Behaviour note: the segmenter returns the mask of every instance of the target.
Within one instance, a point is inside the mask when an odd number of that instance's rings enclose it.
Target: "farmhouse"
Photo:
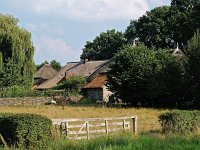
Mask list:
[[[34,77],[34,84],[33,88],[37,87],[37,85],[39,85],[46,81],[50,79],[57,74],[57,71],[50,66],[50,64],[45,64],[44,66],[37,71]]]
[[[106,73],[101,73],[90,82],[84,86],[82,90],[84,94],[85,97],[99,101],[109,102],[107,101],[109,101],[109,97],[112,93],[113,92],[109,91],[105,85],[106,83],[107,77]]]
[[[49,89],[55,87],[59,83],[71,76],[76,75],[77,75],[81,76],[86,77],[87,80],[90,81],[98,75],[98,73],[105,69],[112,61],[113,60],[106,60],[92,61],[82,60],[84,61],[76,62],[70,62],[65,65],[59,72],[50,79],[42,83],[36,87],[35,88],[35,89],[40,90]]]

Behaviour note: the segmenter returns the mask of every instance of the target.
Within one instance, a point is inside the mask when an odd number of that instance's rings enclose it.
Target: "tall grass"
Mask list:
[[[0,112],[21,113],[34,113],[46,116],[53,119],[62,118],[96,118],[101,117],[130,116],[137,115],[138,117],[138,130],[139,132],[143,132],[153,130],[158,130],[162,129],[158,121],[158,116],[164,112],[168,111],[166,110],[152,109],[139,108],[141,109],[133,108],[109,108],[105,107],[79,106],[65,106],[64,111],[61,106],[53,106],[49,105],[51,106],[27,106],[19,107],[21,106],[13,107],[0,107]]]
[[[65,139],[61,139],[61,138],[55,141],[50,145],[49,144],[49,149],[56,150],[56,149],[63,150],[69,149],[72,150],[170,150],[196,150],[200,149],[200,137],[184,137],[186,138],[181,137],[171,136],[167,137],[159,135],[158,136],[158,137],[146,135],[137,136],[137,137],[130,134],[125,133],[111,136],[103,137],[87,141],[88,140],[74,141],[70,141]]]

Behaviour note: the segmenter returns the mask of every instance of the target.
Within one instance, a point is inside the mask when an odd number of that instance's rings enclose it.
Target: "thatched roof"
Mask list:
[[[34,78],[39,78],[44,79],[47,80],[45,79],[50,79],[55,75],[57,74],[57,71],[50,66],[49,64],[45,64],[44,66],[37,71]]]
[[[47,89],[51,88],[55,86],[64,78],[66,78],[73,75],[78,75],[83,76],[87,78],[88,77],[92,74],[97,70],[106,65],[107,65],[110,60],[100,60],[102,61],[98,61],[78,62],[69,63],[62,68],[53,78],[46,81],[40,85],[35,88],[38,89]]]
[[[176,48],[171,50],[172,55],[179,57],[182,57],[184,54],[182,50],[180,49],[179,48],[178,43]]]
[[[90,82],[83,87],[83,89],[100,88],[102,88],[105,84],[107,79],[107,75],[105,74],[100,74]]]

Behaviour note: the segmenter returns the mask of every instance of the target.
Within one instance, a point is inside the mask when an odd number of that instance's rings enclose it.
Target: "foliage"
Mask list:
[[[183,98],[184,100],[185,82],[185,76],[186,72],[185,69],[184,58],[177,58],[170,53],[166,50],[161,49],[157,51],[155,55],[156,63],[154,67],[154,72],[152,78],[149,79],[150,83],[149,92],[149,99],[154,101],[154,106],[159,107],[169,107],[167,108],[173,107],[179,105],[179,107],[184,103]]]
[[[64,138],[59,138],[53,141],[49,141],[48,148],[49,149],[56,149],[63,150],[67,149],[74,150],[90,150],[92,149],[99,150],[147,150],[145,149],[152,150],[158,149],[167,150],[181,150],[196,149],[200,149],[200,137],[198,136],[187,137],[179,136],[164,136],[159,134],[145,135],[134,136],[130,133],[122,133],[118,134],[115,134],[111,136],[104,136],[89,140],[68,140]],[[15,150],[14,146],[12,150]]]
[[[0,80],[5,82],[1,82],[1,86],[5,86],[4,87],[12,85],[26,85],[30,87],[32,84],[34,72],[34,65],[33,60],[34,48],[32,44],[31,37],[31,33],[24,29],[22,29],[17,25],[18,21],[18,19],[11,17],[13,16],[4,15],[0,14]],[[16,73],[16,81],[13,80],[15,80],[14,76],[12,77],[13,73]],[[18,79],[22,79],[24,81],[23,83]]]
[[[165,48],[170,46],[171,44],[170,34],[170,30],[168,30],[169,14],[169,6],[160,6],[162,7],[157,7],[148,12],[137,20],[131,20],[130,24],[127,28],[125,32],[125,36],[129,42],[130,41],[134,39],[132,38],[139,38],[140,42],[142,42],[148,47]]]
[[[187,89],[188,93],[187,98],[195,101],[195,105],[199,103],[200,95],[199,91],[200,89],[200,33],[198,32],[197,32],[192,39],[188,42],[188,46],[186,55],[187,59],[187,69],[186,67],[187,73],[187,84],[188,88]]]
[[[193,37],[193,35],[195,32],[200,26],[199,18],[200,14],[199,11],[200,5],[200,1],[198,0],[172,0],[171,3],[170,11],[170,15],[171,21],[169,29],[171,32],[173,39],[180,44],[181,48],[187,45],[187,41],[191,38]]]
[[[81,89],[86,82],[86,79],[84,77],[80,76],[74,76],[76,75],[72,76],[66,79],[66,81],[65,81],[57,86],[57,87],[54,88],[57,89],[59,89],[57,90],[63,89],[71,93],[80,93]]]
[[[8,114],[2,114],[4,115],[0,115],[0,123],[1,129],[0,127],[0,132],[6,141],[9,145],[16,145],[20,146],[21,145],[26,147],[26,149],[29,148],[35,148],[43,146],[46,146],[47,142],[51,139],[51,128],[52,124],[51,120],[46,117],[34,114],[12,114],[14,115]]]
[[[3,88],[0,88],[0,98],[10,98],[25,97],[45,97],[43,96],[47,97],[51,96],[57,93],[57,91],[51,90],[44,91],[40,91],[32,90],[28,88],[27,87],[14,85],[14,86],[7,87]]]
[[[108,84],[109,88],[116,96],[120,98],[126,102],[135,103],[141,102],[147,99],[148,95],[147,94],[148,81],[151,77],[153,73],[153,68],[152,66],[156,63],[155,60],[155,56],[154,52],[148,49],[147,47],[143,46],[139,46],[137,47],[124,47],[122,51],[121,49],[115,56],[115,63],[111,66],[111,70],[108,77]]]
[[[173,112],[168,112],[161,115],[159,117],[163,132],[166,133],[172,133],[185,134],[189,134],[197,132],[200,125],[200,116],[199,118],[200,112],[198,111],[175,111]]]
[[[119,49],[121,47],[125,44],[125,39],[122,33],[114,30],[114,29],[112,30],[107,30],[107,32],[103,32],[98,36],[91,42],[87,41],[85,47],[84,45],[82,56],[81,54],[81,59],[97,60],[108,59],[112,58],[113,56]]]
[[[179,42],[179,45],[182,50],[185,49],[188,40],[192,38],[195,32],[200,26],[200,17],[199,19],[200,13],[200,1],[198,0],[172,0],[171,2],[171,6],[165,6],[157,7],[151,10],[146,12],[146,14],[141,17],[137,20],[131,20],[130,23],[125,32],[125,36],[128,41],[134,40],[132,39],[138,37],[139,41],[143,43],[148,47],[165,48],[174,48],[175,44]]]
[[[174,104],[180,99],[181,95],[181,90],[184,79],[185,72],[184,71],[184,67],[181,62],[181,61],[174,57],[166,50],[160,50],[156,52],[144,46],[139,46],[135,47],[125,47],[115,55],[114,60],[115,58],[115,63],[111,66],[111,70],[108,75],[108,86],[111,91],[119,98],[120,98],[125,102],[131,103],[133,105],[139,104],[143,106],[148,105],[161,105],[163,102],[163,106],[166,105],[166,101],[169,104]]]
[[[61,68],[61,65],[59,61],[56,61],[55,59],[51,61],[50,62],[50,63],[46,60],[42,63],[37,65],[35,65],[36,70],[38,70],[44,66],[46,64],[50,64],[53,69],[57,70],[58,72]]]
[[[49,63],[46,59],[44,62],[38,65],[36,65],[35,64],[36,70],[38,70],[44,66],[45,64],[49,64]]]
[[[60,62],[56,61],[57,60],[52,60],[50,63],[51,67],[58,71],[61,69],[61,65]]]

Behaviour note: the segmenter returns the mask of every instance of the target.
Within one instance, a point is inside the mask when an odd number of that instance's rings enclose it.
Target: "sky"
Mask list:
[[[35,48],[34,60],[36,64],[39,64],[45,61],[45,60],[50,61],[54,59],[58,61],[64,66],[67,62],[75,61],[79,61],[82,50],[87,41],[91,41],[102,32],[113,29],[124,32],[126,28],[129,24],[131,19],[137,19],[148,11],[158,6],[166,5],[170,5],[170,0],[0,0],[0,13],[7,14],[11,15],[19,19],[19,26],[28,30],[32,34],[32,38],[33,44]]]

